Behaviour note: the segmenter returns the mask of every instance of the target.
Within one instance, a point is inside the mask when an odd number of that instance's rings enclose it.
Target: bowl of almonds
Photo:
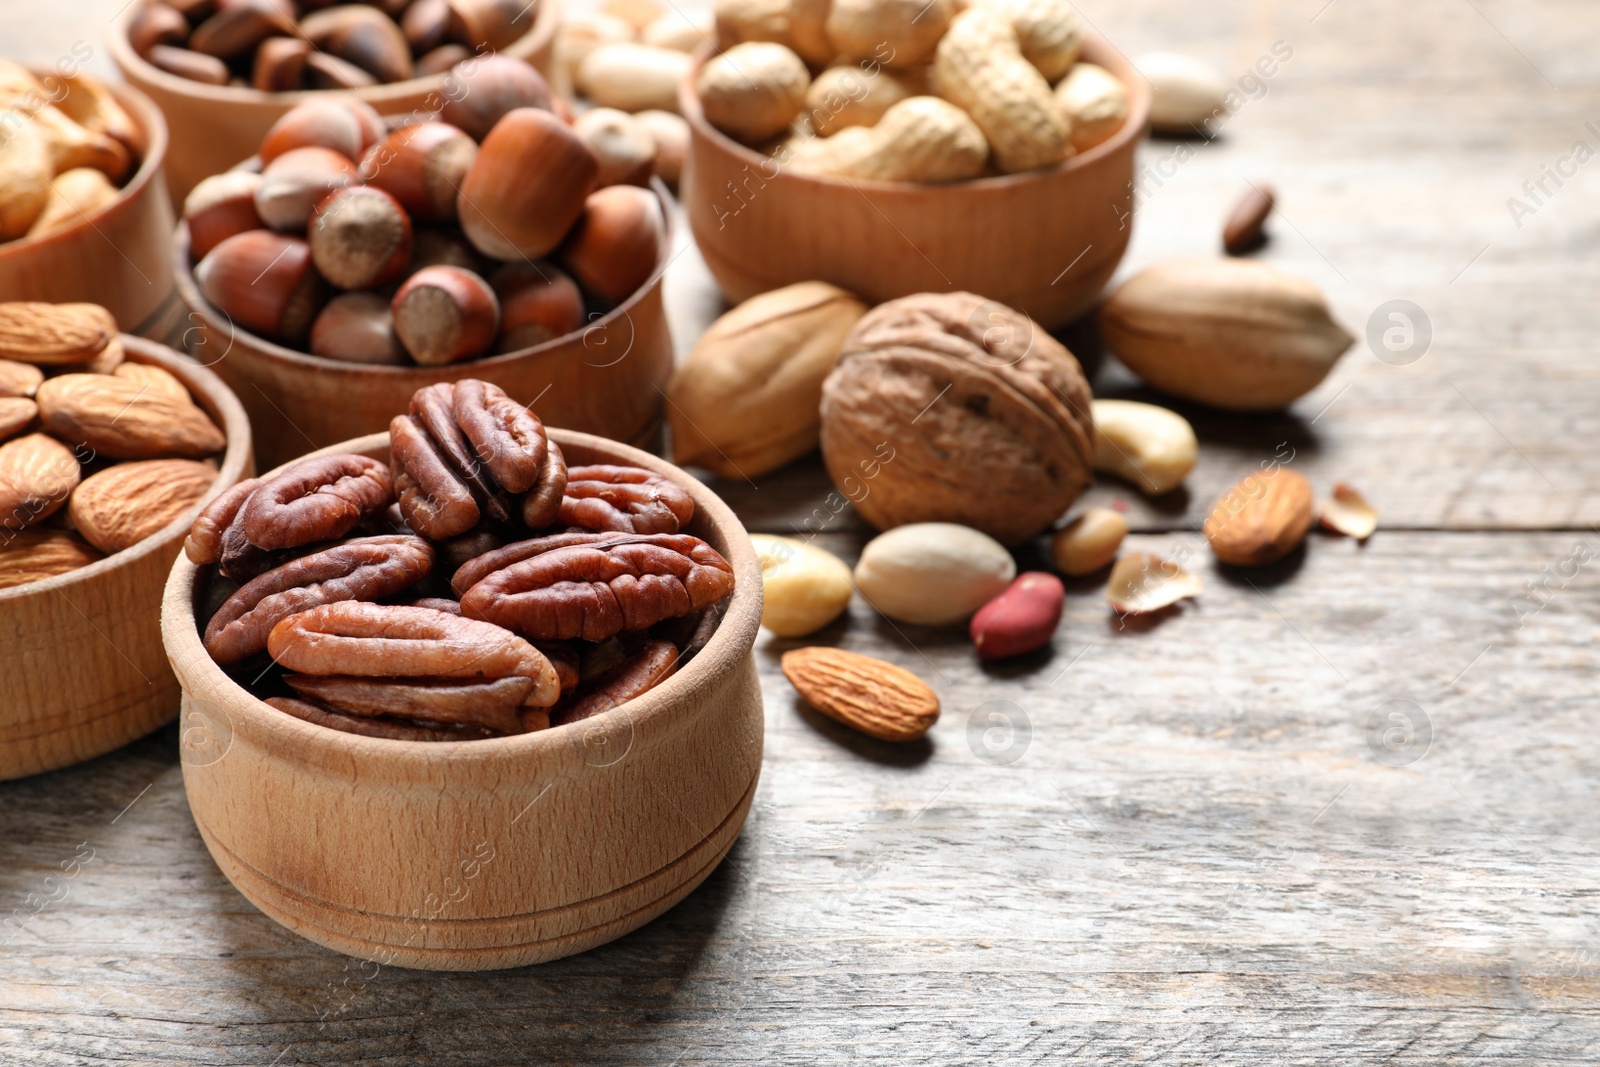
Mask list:
[[[1131,232],[1134,154],[1149,113],[1149,87],[1117,49],[1088,29],[1067,0],[1008,0],[964,6],[953,0],[838,0],[830,5],[790,5],[774,14],[771,5],[732,0],[718,6],[716,50],[702,52],[681,84],[680,108],[692,131],[682,200],[697,244],[723,292],[732,302],[799,281],[826,280],[874,304],[918,292],[974,291],[1023,311],[1050,330],[1088,311],[1120,262]]]
[[[111,54],[126,80],[154,100],[168,119],[173,143],[166,174],[174,200],[181,201],[200,180],[225,170],[250,155],[271,126],[292,107],[329,90],[354,93],[385,115],[437,109],[447,90],[446,71],[472,56],[503,54],[523,59],[548,72],[561,15],[560,0],[417,0],[413,3],[363,2],[334,5],[310,0],[138,0],[128,5],[109,41]]]
[[[752,648],[761,613],[761,567],[733,512],[699,482],[664,461],[618,442],[551,428],[491,383],[469,379],[421,388],[388,433],[345,442],[238,485],[200,513],[169,579],[161,618],[166,646],[185,693],[182,737],[185,784],[194,818],[218,865],[241,892],[273,919],[330,948],[403,966],[467,970],[520,966],[586,950],[640,926],[685,897],[720,861],[743,826],[760,770],[763,708]]]
[[[179,690],[162,648],[157,618],[163,581],[199,508],[252,471],[249,426],[238,401],[214,375],[158,344],[119,334],[108,312],[95,304],[0,303],[0,680],[0,779],[53,769],[102,754],[156,728],[177,712]]]

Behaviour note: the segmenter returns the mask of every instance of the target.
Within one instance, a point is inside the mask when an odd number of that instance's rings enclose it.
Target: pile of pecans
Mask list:
[[[475,53],[503,49],[532,30],[538,5],[520,0],[379,0],[334,4],[319,0],[146,0],[127,27],[132,49],[151,64],[171,74],[206,84],[245,86],[268,92],[314,89],[354,89],[441,73]]]
[[[457,741],[512,735],[579,721],[616,707],[658,685],[706,644],[721,618],[735,581],[729,563],[704,540],[682,532],[695,518],[694,500],[681,485],[645,469],[608,465],[571,467],[537,416],[490,383],[470,379],[423,388],[391,426],[390,464],[353,453],[308,457],[275,476],[239,483],[201,512],[184,547],[191,562],[216,567],[203,641],[212,658],[272,707],[310,722],[356,734],[402,740]]]
[[[406,117],[393,129],[367,104],[337,93],[302,104],[284,115],[260,144],[260,173],[241,168],[204,180],[189,194],[184,210],[199,289],[237,327],[325,358],[361,363],[438,365],[512,352],[570,334],[630,297],[655,274],[665,238],[665,222],[657,196],[637,183],[648,182],[648,171],[609,176],[536,70],[518,59],[492,56],[466,61],[453,70],[437,109]]]
[[[139,543],[195,507],[217,478],[216,458],[226,445],[224,434],[195,402],[183,382],[159,366],[127,360],[111,314],[96,304],[0,303],[0,459],[0,588],[10,588],[75,570]]]

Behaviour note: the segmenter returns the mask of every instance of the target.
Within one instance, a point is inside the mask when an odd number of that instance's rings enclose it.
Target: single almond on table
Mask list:
[[[822,713],[865,734],[886,741],[910,741],[922,736],[938,719],[940,708],[938,697],[919,677],[900,667],[868,656],[833,648],[811,647],[786,652],[781,659],[782,670],[803,698]]]
[[[39,433],[33,433],[0,445],[0,527],[13,530],[22,528],[49,517],[67,503],[68,496],[79,483],[80,471],[78,462],[72,451],[55,439]]]
[[[1338,483],[1335,487],[1331,498],[1323,501],[1318,510],[1317,518],[1323,527],[1363,541],[1372,535],[1377,525],[1377,512],[1358,490],[1344,483]]]
[[[1270,564],[1288,555],[1303,541],[1313,521],[1313,498],[1309,482],[1299,473],[1280,468],[1249,474],[1222,496],[1206,519],[1203,530],[1217,558],[1223,563],[1245,566]]]
[[[214,482],[218,472],[207,464],[189,460],[171,459],[117,464],[85,479],[71,495],[68,510],[73,525],[87,541],[107,554],[127,549],[155,533],[193,508]]]
[[[22,530],[0,540],[0,589],[11,588],[79,569],[104,557],[75,535],[63,530]]]
[[[1119,558],[1108,580],[1106,596],[1113,609],[1122,614],[1136,614],[1153,612],[1169,606],[1182,599],[1198,595],[1201,590],[1200,580],[1174,563],[1152,554],[1132,553]]]
[[[1275,191],[1271,185],[1251,183],[1232,208],[1226,220],[1223,233],[1223,245],[1226,253],[1235,256],[1245,254],[1265,242],[1264,226],[1275,204],[1276,198]]]
[[[0,358],[42,365],[83,363],[91,360],[116,337],[117,326],[109,311],[97,305],[84,303],[54,304],[35,302],[0,302]]]

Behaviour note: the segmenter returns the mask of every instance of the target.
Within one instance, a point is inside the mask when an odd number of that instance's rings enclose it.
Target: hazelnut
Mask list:
[[[880,305],[861,319],[844,341],[839,360],[822,387],[821,444],[825,463],[836,485],[849,492],[859,513],[880,530],[920,522],[951,522],[971,526],[1010,546],[1038,535],[1062,515],[1092,478],[1093,434],[1090,391],[1075,357],[1023,314],[970,293],[916,294]]]
[[[612,186],[593,193],[562,251],[562,261],[585,288],[614,303],[621,303],[655,273],[662,248],[664,227],[659,203],[654,193],[634,186]]]
[[[690,137],[688,123],[680,115],[658,110],[646,110],[633,115],[634,122],[652,139],[655,146],[653,173],[670,186],[677,188],[688,150]]]
[[[472,53],[463,45],[455,44],[445,44],[424,54],[417,59],[415,65],[415,76],[426,77],[445,73],[459,64],[471,58]]]
[[[401,28],[387,15],[371,6],[344,5],[308,14],[300,23],[300,33],[313,46],[363,69],[381,82],[389,83],[407,80],[413,76],[411,49]]]
[[[226,314],[233,323],[258,334],[294,345],[303,343],[326,295],[325,285],[313,266],[309,245],[304,240],[263,230],[255,230],[229,237],[214,248],[196,267],[195,277],[205,298]]]
[[[244,171],[229,171],[203,180],[191,190],[184,203],[183,216],[188,226],[191,256],[196,261],[202,259],[227,238],[265,226],[255,206],[254,196],[262,180],[260,174]]]
[[[374,76],[354,64],[327,53],[314,51],[306,60],[306,78],[311,88],[327,90],[344,90],[370,87],[380,83]]]
[[[448,0],[451,11],[449,34],[452,38],[479,51],[489,50],[501,51],[532,29],[534,5],[521,0]]]
[[[549,263],[512,263],[501,266],[489,280],[501,305],[501,329],[495,349],[496,354],[516,351],[541,344],[576,331],[584,325],[584,302],[578,287],[569,276]]]
[[[400,27],[412,51],[419,56],[445,45],[451,18],[451,10],[447,0],[415,0],[403,12],[400,22]]]
[[[190,32],[188,21],[176,10],[163,4],[147,4],[138,11],[130,22],[127,33],[130,45],[136,54],[145,57],[153,46],[160,45],[182,45]]]
[[[655,141],[628,113],[609,108],[595,108],[578,117],[573,125],[574,131],[595,156],[599,164],[598,186],[621,184],[646,185],[650,175],[655,153]]]
[[[411,221],[401,204],[383,189],[367,186],[353,186],[333,192],[317,204],[307,228],[313,261],[321,275],[341,289],[364,289],[381,285],[401,275],[409,261],[413,243]]]
[[[396,130],[370,149],[362,162],[360,173],[368,183],[391,194],[420,222],[449,222],[455,220],[457,194],[478,152],[475,142],[459,129],[442,122],[426,122]]]
[[[491,55],[470,60],[451,71],[443,90],[445,102],[439,113],[440,119],[462,130],[480,143],[507,113],[519,108],[552,109],[552,95],[542,75],[525,61],[501,55]]]
[[[297,37],[268,38],[257,50],[252,71],[252,87],[263,92],[283,92],[298,89],[302,83],[306,60],[312,50],[311,43]]]
[[[499,330],[500,308],[493,290],[480,276],[458,267],[436,266],[418,271],[402,285],[391,303],[395,331],[406,350],[419,364],[435,365],[454,363],[480,356],[491,347]]]
[[[337,152],[353,162],[360,162],[369,148],[384,135],[383,120],[370,105],[350,97],[329,96],[302,103],[285,113],[271,128],[261,143],[259,154],[263,164],[270,164],[282,154],[295,148],[320,147]]]
[[[572,129],[548,111],[521,107],[506,114],[487,135],[458,195],[458,214],[463,231],[476,248],[490,257],[507,260],[538,259],[555,249],[583,211],[585,199],[594,188],[600,166]]]
[[[155,67],[176,76],[210,85],[226,85],[230,79],[230,73],[226,64],[219,59],[180,47],[158,44],[151,47],[145,57]]]
[[[414,243],[412,257],[407,269],[408,275],[430,266],[456,266],[480,275],[487,275],[491,264],[466,242],[456,230],[418,227],[414,231]]]
[[[196,26],[188,41],[189,49],[227,61],[244,57],[271,36],[294,36],[297,31],[293,6],[285,0],[230,0],[215,13]]]
[[[320,357],[348,362],[389,365],[405,365],[410,362],[395,335],[390,301],[379,294],[367,292],[351,292],[334,297],[316,318],[310,333],[310,351]]]
[[[274,159],[262,172],[262,180],[255,197],[256,209],[268,227],[283,232],[304,232],[313,210],[319,201],[335,190],[360,183],[355,164],[342,154],[323,147],[294,148]]]

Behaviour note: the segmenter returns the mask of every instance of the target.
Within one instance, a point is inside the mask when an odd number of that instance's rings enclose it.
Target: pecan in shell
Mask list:
[[[669,641],[651,641],[636,655],[597,681],[595,688],[578,697],[574,702],[558,711],[552,718],[558,724],[576,722],[610,710],[652,689],[674,673],[679,665],[679,649]]]
[[[723,598],[734,586],[732,567],[709,544],[689,535],[575,535],[533,539],[537,541],[560,542],[562,546],[536,550],[525,558],[484,577],[461,596],[462,615],[495,623],[537,640],[603,640],[625,630],[643,630],[662,620],[689,613]],[[572,543],[573,538],[591,537],[591,541]]]
[[[267,642],[274,661],[302,675],[362,677],[367,679],[487,682],[516,676],[530,683],[514,705],[549,706],[561,692],[555,669],[532,644],[495,625],[426,608],[347,601],[325,604],[285,618],[275,625]]]
[[[685,489],[669,479],[640,468],[610,465],[591,465],[570,468],[559,515],[560,522],[593,530],[645,534],[675,534],[693,518],[694,500]]]
[[[218,664],[234,664],[268,647],[268,635],[281,620],[315,607],[340,601],[377,599],[393,595],[427,577],[435,554],[421,538],[393,535],[356,539],[295,559],[255,578],[238,589],[211,618],[204,633],[204,646]]]
[[[256,547],[269,550],[294,547],[344,537],[364,520],[382,513],[393,500],[388,466],[364,456],[342,454],[304,459],[282,473],[263,482],[239,511],[236,521],[246,539]]]

